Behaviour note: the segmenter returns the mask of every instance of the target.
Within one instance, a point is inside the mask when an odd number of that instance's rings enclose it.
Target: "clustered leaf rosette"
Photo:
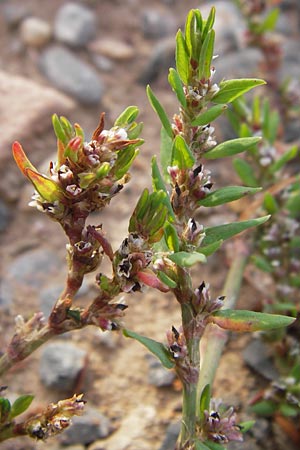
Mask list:
[[[85,143],[83,129],[77,123],[73,127],[65,117],[53,116],[53,125],[57,140],[57,162],[50,162],[49,175],[42,174],[31,164],[18,141],[13,144],[13,154],[18,166],[23,173],[32,183],[36,191],[30,204],[34,206],[56,220],[63,224],[67,217],[71,216],[76,219],[86,218],[89,213],[101,209],[110,202],[111,198],[118,193],[129,179],[128,170],[138,152],[138,146],[144,142],[138,137],[142,129],[142,124],[134,122],[138,112],[137,107],[131,106],[126,109],[118,118],[110,130],[104,129],[104,113],[101,114],[99,125],[93,133],[91,141]]]

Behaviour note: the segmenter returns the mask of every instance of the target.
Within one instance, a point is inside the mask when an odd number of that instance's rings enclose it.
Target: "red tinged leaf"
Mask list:
[[[244,310],[239,310],[223,309],[214,313],[210,316],[209,321],[224,329],[239,332],[249,332],[269,330],[286,327],[294,322],[295,318],[287,316],[272,314],[262,313]]]
[[[28,159],[21,145],[18,141],[15,141],[12,146],[12,150],[14,158],[21,172],[27,177],[28,177],[27,173],[27,169],[31,169],[33,171],[37,172],[37,170],[31,163]]]
[[[89,233],[100,243],[102,247],[104,252],[109,258],[112,262],[114,256],[112,247],[108,240],[106,239],[102,230],[93,226],[89,225],[87,228]]]
[[[137,277],[140,281],[146,285],[159,290],[162,292],[167,292],[169,291],[169,287],[164,284],[150,269],[146,269],[143,271],[141,271],[137,273]]]
[[[63,192],[59,186],[52,180],[41,174],[29,168],[25,172],[25,173],[43,199],[51,203],[55,201],[63,198]]]

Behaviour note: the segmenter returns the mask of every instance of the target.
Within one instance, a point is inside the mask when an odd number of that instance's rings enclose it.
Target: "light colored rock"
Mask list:
[[[22,23],[20,28],[20,32],[21,38],[24,44],[33,47],[41,47],[45,45],[49,42],[51,38],[52,32],[51,26],[45,21],[37,17],[29,17],[24,19]]]
[[[101,82],[99,75],[94,68],[86,63],[77,56],[67,49],[56,45],[48,48],[43,52],[40,58],[39,65],[42,72],[53,85],[64,92],[72,96],[81,103],[88,105],[96,105],[100,102],[104,89],[103,85]]]
[[[73,389],[78,376],[85,366],[87,355],[85,351],[70,343],[58,342],[57,342],[46,345],[43,350],[40,362],[40,377],[43,384],[49,388],[69,392]]]
[[[107,38],[96,40],[90,43],[88,47],[91,52],[97,53],[113,59],[123,61],[121,60],[126,60],[130,59],[134,57],[134,48],[130,45],[115,39]]]
[[[29,157],[34,159],[39,149],[32,145],[33,137],[48,130],[52,127],[51,122],[51,115],[55,112],[60,115],[67,115],[75,106],[75,102],[68,97],[53,89],[41,85],[26,78],[10,74],[0,71],[0,96],[1,100],[0,117],[1,128],[0,161],[0,176],[1,180],[0,194],[5,199],[12,201],[16,199],[20,192],[20,186],[25,180],[17,169],[11,154],[11,145],[14,140],[19,140],[25,147]]]
[[[108,438],[95,443],[89,447],[89,450],[102,450],[103,448],[111,450],[117,450],[124,449],[133,444],[134,440],[139,438],[145,435],[145,430],[156,417],[156,410],[151,405],[138,405],[134,410],[126,412],[126,414],[119,429]]]
[[[175,18],[171,14],[171,12],[167,14],[163,14],[158,11],[152,7],[145,9],[142,13],[142,19],[141,24],[143,33],[146,38],[152,39],[156,39],[164,37],[168,35],[176,33],[177,24]]]
[[[96,18],[92,11],[84,6],[77,3],[70,2],[63,5],[59,10],[56,17],[54,27],[54,33],[57,40],[73,47],[80,47],[84,46],[92,39],[93,39],[96,33]]]

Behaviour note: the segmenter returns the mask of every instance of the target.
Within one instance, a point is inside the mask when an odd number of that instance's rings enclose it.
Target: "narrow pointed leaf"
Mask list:
[[[163,272],[162,271],[158,271],[157,275],[160,280],[166,285],[170,288],[173,289],[177,287],[177,283]]]
[[[233,161],[233,165],[236,172],[239,176],[242,181],[243,182],[247,185],[253,187],[258,187],[258,182],[255,177],[253,168],[251,166],[248,162],[240,158],[235,158]]]
[[[21,172],[27,177],[27,170],[28,168],[36,172],[37,172],[37,170],[31,163],[28,159],[20,143],[16,141],[15,141],[12,146],[12,150],[14,158]]]
[[[178,100],[183,107],[186,108],[187,104],[186,98],[184,92],[181,80],[177,72],[174,68],[170,68],[169,72],[168,81],[176,95]]]
[[[122,127],[131,123],[135,120],[139,112],[139,110],[137,106],[129,106],[123,111],[115,121],[114,126],[117,126]]]
[[[173,138],[173,133],[171,125],[166,113],[164,109],[154,94],[149,85],[148,85],[146,89],[149,101],[150,101],[151,105],[159,117],[162,124],[168,135],[172,138]]]
[[[287,151],[276,161],[272,164],[269,168],[270,173],[274,174],[275,173],[279,170],[288,162],[296,157],[298,153],[298,146],[296,145],[292,147]]]
[[[52,117],[52,122],[55,134],[56,134],[57,139],[58,139],[65,145],[67,145],[69,140],[68,136],[66,135],[66,131],[62,125],[57,115],[55,113]]]
[[[36,190],[41,196],[45,200],[49,202],[53,202],[63,197],[63,193],[59,186],[52,180],[41,174],[30,169],[27,169],[27,175],[30,180],[34,186]]]
[[[17,398],[13,404],[11,408],[10,414],[10,418],[12,419],[17,416],[21,414],[27,410],[32,402],[34,398],[34,396],[32,395],[26,394]]]
[[[255,420],[250,420],[248,421],[239,423],[239,427],[242,433],[245,433],[251,429],[255,424],[256,423]]]
[[[257,144],[261,139],[261,137],[246,137],[242,138],[239,138],[223,142],[215,147],[211,150],[205,153],[205,159],[215,159],[223,157],[228,157],[247,150],[251,148]]]
[[[225,104],[219,104],[213,106],[206,111],[201,114],[195,119],[192,122],[192,126],[203,126],[208,124],[215,120],[218,117],[227,109],[227,105]]]
[[[204,40],[207,34],[212,28],[214,24],[215,20],[215,17],[216,11],[215,7],[212,7],[210,11],[209,15],[205,23],[203,31],[203,36]]]
[[[182,81],[185,85],[188,85],[189,78],[190,62],[190,57],[188,49],[183,35],[181,30],[178,30],[176,37],[176,50],[175,55],[176,65],[176,69]]]
[[[173,211],[168,193],[163,179],[160,172],[156,159],[155,155],[152,159],[152,182],[153,188],[156,192],[160,190],[162,190],[166,194],[164,198],[164,202],[168,209],[169,215],[169,220],[175,220],[175,216]]]
[[[176,264],[181,267],[190,267],[196,264],[197,263],[202,263],[206,262],[206,258],[203,254],[196,252],[189,253],[187,252],[182,251],[180,252],[174,253],[169,255],[168,258]]]
[[[269,215],[260,218],[252,219],[245,221],[237,222],[211,227],[205,228],[205,237],[202,243],[203,246],[208,245],[220,240],[225,240],[230,238],[242,232],[251,227],[260,225],[266,222],[270,217]]]
[[[174,226],[169,223],[167,223],[167,224],[164,228],[164,234],[165,240],[167,244],[169,250],[174,252],[178,252],[179,250],[179,241],[176,229],[175,230]]]
[[[210,71],[214,48],[215,34],[214,30],[210,30],[206,36],[206,37],[202,45],[200,54],[199,59],[199,78],[202,79],[208,80],[209,79],[211,75]]]
[[[203,389],[201,394],[200,401],[200,418],[203,418],[204,416],[204,410],[209,411],[210,407],[211,393],[211,389],[210,384],[207,384]]]
[[[210,448],[204,444],[204,443],[200,441],[196,441],[195,444],[195,450],[210,450]]]
[[[208,256],[212,254],[220,248],[223,242],[223,240],[219,240],[219,241],[214,242],[211,244],[205,246],[201,246],[196,250],[198,251],[206,256]]]
[[[265,81],[260,79],[235,79],[231,80],[223,81],[219,84],[220,89],[212,99],[212,103],[227,103],[231,102],[240,96],[244,94],[255,87],[265,84]]]
[[[192,167],[195,162],[195,159],[193,154],[189,147],[186,143],[184,139],[181,135],[177,135],[175,139],[174,140],[172,150],[172,156],[171,165],[174,166],[178,166],[178,168],[183,169],[187,169]]]
[[[147,337],[141,335],[125,328],[123,331],[124,336],[134,339],[141,343],[143,345],[160,360],[162,364],[165,368],[170,369],[174,367],[175,365],[171,358],[171,356],[166,347],[161,343]]]
[[[262,23],[256,28],[256,32],[259,33],[264,33],[267,31],[273,31],[275,27],[279,17],[280,10],[279,8],[275,8],[271,10]]]
[[[220,205],[234,201],[239,199],[249,194],[254,194],[257,192],[261,191],[261,188],[254,188],[242,186],[227,186],[227,187],[217,190],[206,195],[206,197],[198,202],[199,205],[207,207],[212,207]]]
[[[241,332],[248,332],[272,330],[285,327],[292,324],[296,320],[295,318],[281,315],[271,314],[242,310],[223,309],[216,312],[211,315],[209,320],[213,323],[224,329]]]

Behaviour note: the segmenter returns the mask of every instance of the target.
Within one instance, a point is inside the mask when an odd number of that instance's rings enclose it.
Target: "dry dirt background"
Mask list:
[[[1,118],[1,155],[0,180],[2,196],[9,212],[8,224],[1,238],[2,277],[5,282],[4,303],[1,309],[0,348],[4,348],[13,332],[14,316],[20,312],[26,317],[39,308],[39,290],[60,286],[63,282],[65,271],[64,261],[65,245],[64,237],[56,225],[26,206],[32,191],[13,166],[9,152],[12,139],[21,139],[36,165],[45,162],[55,152],[55,142],[50,125],[50,117],[53,112],[66,112],[71,122],[79,122],[88,134],[95,128],[101,111],[106,111],[108,126],[127,105],[136,104],[141,110],[140,118],[145,124],[143,135],[145,142],[132,171],[132,181],[112,203],[108,212],[93,217],[93,223],[102,223],[115,249],[126,235],[127,221],[141,189],[150,185],[150,157],[159,151],[159,124],[146,99],[145,86],[136,82],[151,55],[155,41],[144,38],[139,22],[142,12],[149,7],[163,13],[170,13],[176,25],[175,29],[183,25],[187,10],[198,7],[201,2],[191,0],[167,2],[159,1],[133,0],[95,1],[80,2],[91,7],[99,22],[99,35],[114,38],[132,45],[136,53],[131,60],[115,61],[111,72],[100,74],[106,89],[100,104],[92,107],[83,106],[64,97],[50,92],[44,104],[39,104],[35,95],[31,103],[30,88],[26,102],[19,100],[18,93],[10,92],[9,101],[0,98]],[[88,405],[97,408],[110,419],[116,431],[109,437],[88,448],[96,450],[141,450],[160,449],[169,423],[176,422],[180,416],[180,388],[176,382],[166,388],[158,388],[148,383],[149,366],[144,349],[135,342],[126,340],[117,334],[105,335],[95,329],[86,329],[63,338],[88,351],[86,367],[76,388],[84,392]],[[250,396],[265,382],[255,377],[243,364],[241,352],[248,338],[233,335],[219,369],[215,386],[215,394],[239,409],[244,419],[250,417],[245,408]],[[154,292],[126,297],[129,307],[125,320],[127,327],[158,340],[164,340],[166,329],[179,324],[179,310],[171,297]],[[0,16],[0,67],[6,74],[19,75],[48,90],[49,84],[39,71],[36,64],[40,50],[25,47],[17,50],[18,31],[9,29]],[[35,408],[70,394],[51,391],[43,386],[39,378],[40,350],[33,355],[14,368],[1,383],[9,385],[9,393],[23,393],[32,392],[36,395]],[[195,275],[200,283],[204,279],[209,282],[215,295],[220,295],[228,262],[224,250],[212,259],[207,267],[200,267]],[[247,438],[246,449],[292,449],[292,444],[282,444],[274,438],[268,421],[262,421],[255,432]],[[66,2],[58,0],[47,1],[27,0],[8,2],[15,5],[22,3],[34,14],[52,23],[59,7]],[[2,444],[1,449],[29,450],[42,449],[58,450],[61,445],[54,439],[44,444],[23,439]],[[156,93],[170,114],[176,109],[176,102],[167,87],[166,72],[151,84]],[[245,283],[241,297],[241,306],[251,307],[257,300],[257,291]],[[50,262],[57,261],[44,270],[33,265],[41,254],[46,254]],[[228,180],[228,166],[214,167],[218,181]],[[221,210],[210,222],[225,221],[233,213]],[[14,260],[25,255],[21,274],[14,271]],[[90,295],[86,288],[79,301],[87,302]],[[82,49],[78,54],[87,61],[90,57]],[[35,283],[35,273],[30,270],[36,270],[39,281]],[[84,450],[79,444],[71,449]],[[87,285],[94,283],[91,275]],[[30,133],[27,127],[33,127],[34,132]]]

